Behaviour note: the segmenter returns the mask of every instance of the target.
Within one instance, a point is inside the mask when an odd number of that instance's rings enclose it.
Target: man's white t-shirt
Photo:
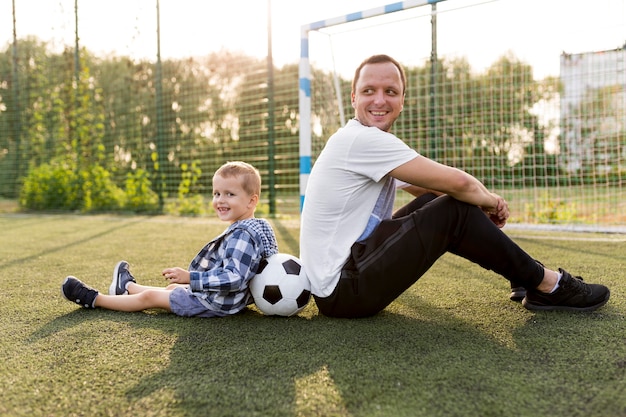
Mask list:
[[[348,259],[352,245],[368,236],[383,218],[390,218],[395,196],[394,179],[387,174],[392,170],[417,157],[418,153],[394,135],[374,127],[366,127],[356,120],[350,120],[346,125],[331,136],[312,168],[306,188],[301,219],[300,256],[311,283],[311,291],[315,296],[326,297],[332,293],[338,282],[341,269]]]

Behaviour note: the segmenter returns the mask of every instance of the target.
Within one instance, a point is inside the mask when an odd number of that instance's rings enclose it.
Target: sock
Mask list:
[[[94,309],[96,308],[95,302],[96,304],[96,299],[99,295],[99,293],[96,289],[95,293],[96,293],[93,300],[91,304],[91,308]]]
[[[554,287],[550,292],[550,294],[554,293],[559,287],[559,283],[562,277],[562,274],[559,272],[557,272],[557,281]]]

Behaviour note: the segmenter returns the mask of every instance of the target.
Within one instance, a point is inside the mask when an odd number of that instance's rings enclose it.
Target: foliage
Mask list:
[[[536,222],[550,224],[559,224],[575,222],[578,218],[575,204],[572,203],[565,200],[551,199],[547,194],[543,198],[539,198],[533,203],[526,203],[524,213],[527,219],[532,219]]]
[[[189,165],[185,163],[181,164],[181,180],[179,184],[178,193],[178,198],[183,198],[190,194],[197,194],[201,193],[202,189],[199,185],[199,179],[201,178],[202,172],[199,166],[200,165],[199,161],[194,161]]]
[[[32,169],[24,180],[24,184],[20,196],[20,204],[22,208],[33,210],[80,210],[84,212],[113,211],[119,210],[124,207],[125,199],[124,192],[112,182],[109,173],[100,166],[96,165],[77,172],[77,168],[73,165],[57,161],[47,164],[43,164]]]
[[[184,198],[179,198],[166,204],[165,212],[169,214],[185,216],[200,216],[206,214],[207,212],[204,199],[202,195],[192,195]]]
[[[210,188],[210,175],[197,175],[192,185],[178,174],[191,164],[202,173],[213,173],[224,161],[240,159],[253,163],[262,173],[264,190],[297,197],[300,185],[298,64],[272,69],[271,83],[266,61],[225,50],[202,57],[165,60],[158,66],[147,60],[135,60],[121,56],[96,57],[85,49],[54,52],[50,45],[30,37],[19,41],[17,61],[12,58],[12,50],[0,51],[0,195],[15,198],[29,170],[61,157],[89,176],[75,181],[89,181],[97,177],[124,189],[128,175],[145,175],[160,198],[159,205],[170,196],[176,196],[175,211],[200,215],[204,203],[198,196]],[[483,73],[474,72],[465,58],[441,59],[432,64],[407,68],[408,86],[404,110],[393,131],[421,153],[470,172],[492,189],[532,186],[548,186],[597,183],[623,184],[626,178],[621,150],[626,140],[620,125],[623,107],[620,92],[610,87],[591,93],[576,115],[588,121],[581,130],[584,137],[583,157],[573,172],[568,171],[571,161],[545,149],[546,138],[555,127],[541,123],[537,104],[558,101],[560,85],[557,79],[534,80],[531,66],[508,53],[497,60]],[[340,125],[334,75],[312,67],[312,151],[314,159],[330,136]],[[131,188],[131,193],[139,192],[147,198],[143,203],[136,193],[126,203],[129,210],[152,211],[153,197],[145,187]],[[89,207],[118,207],[114,191],[107,193],[113,200],[107,204],[92,194],[77,197]],[[350,112],[350,80],[339,79],[343,108]],[[610,120],[612,125],[596,129],[598,122]],[[94,171],[101,167],[110,177]]]
[[[116,186],[112,180],[110,173],[100,166],[96,165],[77,173],[75,167],[69,164],[56,161],[48,164],[43,164],[31,170],[24,180],[19,202],[21,207],[30,210],[79,210],[85,212],[115,211],[126,210],[138,213],[155,213],[158,209],[158,197],[151,187],[151,183],[145,170],[139,170],[128,174],[124,190]]]
[[[159,207],[159,202],[158,195],[151,189],[151,182],[147,170],[139,169],[134,172],[128,172],[125,184],[125,207],[126,209],[136,213],[154,213],[158,211]]]
[[[66,164],[53,162],[41,164],[30,171],[24,180],[19,199],[21,207],[32,210],[74,210],[79,209],[81,205],[79,187],[79,177],[76,172],[76,168]]]
[[[110,176],[109,172],[99,165],[94,165],[80,171],[82,198],[81,210],[85,212],[117,211],[123,208],[125,204],[125,196],[124,191],[115,185]]]
[[[185,163],[181,164],[181,180],[179,183],[177,200],[172,202],[168,203],[166,212],[170,214],[177,214],[187,216],[196,216],[205,214],[205,207],[204,199],[201,193],[201,189],[199,181],[202,173],[198,161],[194,161],[191,165]]]
[[[23,130],[28,141],[19,146],[29,150],[28,162],[36,165],[60,154],[74,153],[80,166],[97,163],[112,172],[115,183],[123,184],[126,174],[136,169],[146,169],[155,184],[163,182],[165,195],[175,195],[178,184],[176,173],[185,162],[196,161],[202,172],[212,172],[226,160],[244,159],[258,167],[267,183],[279,184],[282,192],[289,189],[296,195],[299,182],[298,125],[298,65],[289,65],[274,69],[272,117],[268,114],[268,69],[265,61],[225,51],[203,57],[164,61],[159,73],[149,61],[133,61],[125,57],[112,56],[97,58],[85,50],[80,50],[80,71],[76,72],[74,53],[69,49],[58,55],[50,52],[47,45],[33,39],[20,45],[20,62],[34,62],[33,66],[21,66],[18,74],[36,86],[37,93],[21,100]],[[514,140],[515,132],[531,132],[527,137],[539,136],[541,130],[530,110],[535,102],[556,93],[533,81],[531,68],[512,56],[504,56],[484,74],[474,74],[466,60],[437,61],[435,113],[431,104],[430,66],[407,68],[410,82],[405,109],[395,131],[423,153],[438,157],[443,162],[466,169],[485,180],[507,176],[511,167],[510,150],[522,143]],[[335,88],[332,74],[312,68],[314,111],[313,147],[316,154],[330,134],[338,128],[336,95],[328,92]],[[5,159],[20,158],[15,142],[7,138],[9,154]],[[349,109],[349,80],[340,80],[345,99],[344,108]],[[13,112],[10,90],[2,98]],[[210,178],[203,177],[199,185],[208,190]],[[16,118],[6,118],[7,112],[0,114],[0,125]],[[162,95],[155,100],[157,82],[162,88]],[[10,81],[9,66],[0,76]],[[61,71],[49,71],[53,64]],[[10,62],[8,49],[5,62]]]
[[[257,205],[255,212],[255,216],[258,217],[270,217],[269,205],[265,203],[259,202]]]

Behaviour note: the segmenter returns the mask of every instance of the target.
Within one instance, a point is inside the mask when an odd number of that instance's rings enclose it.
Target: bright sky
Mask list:
[[[626,40],[626,0],[447,0],[437,4],[438,56],[466,56],[475,69],[482,70],[508,51],[531,64],[535,70],[535,77],[558,75],[560,54],[614,49],[622,46]],[[261,57],[267,54],[267,22],[268,0],[160,0],[161,30],[161,53],[164,58],[204,54],[226,48]],[[430,20],[431,5],[414,8],[393,25],[381,23],[383,19],[359,25],[369,28],[346,33],[346,28],[335,28],[326,32],[341,32],[330,37],[317,34],[311,36],[312,44],[311,59],[331,60],[333,50],[338,72],[348,76],[363,58],[373,53],[385,52],[408,64],[421,64],[431,55]],[[97,53],[112,52],[130,56],[154,58],[156,54],[156,0],[78,0],[80,44]],[[271,0],[273,55],[276,65],[298,62],[300,53],[300,29],[305,24],[389,4],[394,0]],[[74,0],[15,0],[18,38],[32,34],[44,39],[73,44],[74,26]],[[7,0],[0,3],[0,46],[8,45],[12,40],[12,3]]]

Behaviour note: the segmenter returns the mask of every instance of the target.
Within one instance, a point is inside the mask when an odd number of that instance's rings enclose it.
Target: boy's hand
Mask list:
[[[189,271],[183,269],[178,267],[174,267],[172,268],[167,268],[163,270],[162,274],[164,278],[168,280],[172,283],[185,284],[190,284],[190,275]]]

